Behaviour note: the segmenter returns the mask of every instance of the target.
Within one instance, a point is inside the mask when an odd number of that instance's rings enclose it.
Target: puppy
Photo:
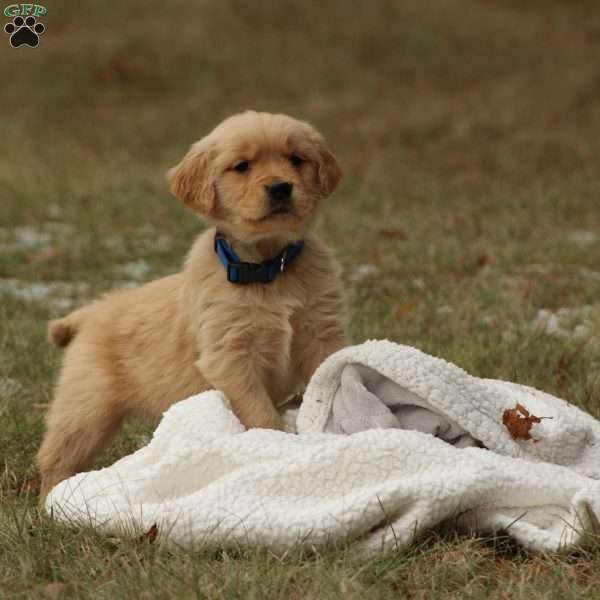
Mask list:
[[[181,272],[133,289],[115,291],[49,325],[49,338],[58,346],[68,346],[53,402],[48,412],[46,434],[38,454],[43,497],[61,480],[89,467],[96,453],[106,445],[127,415],[138,414],[157,419],[172,403],[211,388],[223,390],[239,420],[248,428],[283,428],[277,407],[306,384],[318,365],[329,355],[346,345],[344,304],[338,266],[332,255],[311,229],[319,202],[333,192],[342,176],[338,164],[319,133],[308,124],[283,115],[247,112],[229,118],[196,144],[168,174],[172,193],[193,211],[216,226],[197,237]]]

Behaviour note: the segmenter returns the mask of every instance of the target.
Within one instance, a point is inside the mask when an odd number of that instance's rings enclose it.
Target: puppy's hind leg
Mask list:
[[[99,370],[85,369],[81,362],[73,368],[67,363],[60,378],[56,395],[50,407],[46,422],[47,430],[37,458],[42,480],[41,495],[43,499],[54,486],[63,480],[89,467],[95,456],[110,440],[121,424],[128,411],[123,398],[119,396],[116,386],[110,375]]]

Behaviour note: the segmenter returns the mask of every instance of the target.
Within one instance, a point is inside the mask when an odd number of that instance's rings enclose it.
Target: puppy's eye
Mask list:
[[[297,166],[301,165],[304,161],[304,159],[296,154],[291,154],[289,158],[289,159],[292,164],[292,165]]]
[[[238,163],[233,167],[233,168],[236,172],[241,173],[248,171],[250,166],[248,161],[242,161]]]

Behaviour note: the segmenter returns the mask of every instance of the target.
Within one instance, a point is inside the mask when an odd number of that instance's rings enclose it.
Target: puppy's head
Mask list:
[[[287,116],[249,111],[229,118],[218,126],[207,136],[192,146],[187,155],[168,173],[172,193],[198,214],[215,223],[241,240],[252,241],[273,237],[296,239],[302,235],[312,221],[319,200],[330,195],[340,180],[341,172],[335,158],[327,148],[321,135],[310,125]]]

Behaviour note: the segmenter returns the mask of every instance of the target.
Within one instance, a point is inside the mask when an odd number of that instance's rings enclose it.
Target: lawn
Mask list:
[[[359,561],[348,548],[279,557],[257,549],[187,553],[144,540],[104,537],[93,531],[58,526],[38,509],[34,456],[43,432],[43,419],[61,356],[45,343],[45,322],[113,287],[136,284],[176,271],[193,239],[204,225],[168,194],[164,175],[192,143],[227,115],[248,108],[288,113],[311,121],[326,135],[346,173],[338,192],[323,204],[320,228],[344,267],[353,342],[385,337],[446,358],[478,376],[509,379],[554,393],[600,417],[600,15],[596,1],[484,0],[325,2],[210,0],[199,2],[65,0],[48,4],[40,47],[11,49],[6,33],[0,44],[0,392],[0,598],[370,598],[600,598],[600,543],[562,555],[531,555],[501,536],[482,539],[433,530],[401,553]],[[131,422],[99,461],[104,465],[144,444],[152,429]]]

